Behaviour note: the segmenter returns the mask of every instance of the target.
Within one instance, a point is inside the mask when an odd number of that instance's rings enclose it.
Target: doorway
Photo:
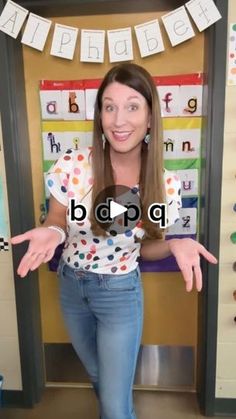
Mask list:
[[[32,104],[27,96],[27,92],[33,91],[36,100],[38,92],[35,86],[35,80],[27,76],[25,54],[29,54],[32,68],[36,65],[38,54],[33,51],[22,52],[21,46],[18,42],[3,38],[1,33],[1,39],[5,56],[4,65],[12,69],[8,78],[5,67],[4,76],[7,82],[3,86],[5,102],[2,99],[3,113],[3,130],[4,136],[12,139],[6,146],[6,162],[8,173],[13,173],[9,163],[12,158],[15,163],[13,180],[21,177],[27,187],[19,190],[17,194],[8,196],[17,196],[20,211],[17,217],[14,211],[14,204],[10,202],[12,234],[17,234],[30,228],[39,220],[42,191],[42,186],[34,187],[34,178],[31,184],[33,169],[41,170],[37,145],[31,141],[36,132],[38,138],[40,118],[38,111],[35,112],[30,127],[26,122],[30,115],[29,108]],[[54,277],[47,277],[46,268],[42,268],[39,282],[39,292],[37,274],[31,273],[23,285],[16,282],[18,316],[19,320],[22,364],[26,369],[23,382],[26,397],[34,402],[40,395],[41,388],[44,382],[43,373],[44,355],[40,349],[42,340],[45,344],[51,343],[45,340],[45,334],[44,321],[54,321],[47,315],[47,310],[56,313],[60,316],[55,297],[50,301],[50,305],[42,299],[43,293],[55,293],[57,284]],[[212,164],[217,145],[212,146],[211,133],[219,127],[219,123],[223,116],[223,111],[218,121],[215,120],[215,111],[221,112],[220,101],[211,100],[216,93],[211,90],[212,83],[222,84],[219,92],[222,100],[222,91],[224,84],[222,80],[224,73],[224,60],[219,61],[217,76],[214,71],[214,67],[220,58],[220,54],[216,54],[215,38],[220,45],[227,40],[220,37],[218,31],[227,31],[222,20],[217,29],[210,28],[204,41],[204,55],[203,66],[209,77],[209,94],[205,100],[212,105],[208,111],[205,135],[205,167],[202,179],[202,188],[205,203],[203,209],[201,227],[202,225],[201,241],[217,256],[219,239],[216,232],[213,233],[213,225],[208,217],[211,210],[211,194],[216,185],[210,187]],[[208,279],[208,287],[203,297],[199,299],[199,321],[195,323],[196,333],[194,338],[198,349],[198,383],[206,383],[205,389],[200,385],[199,395],[206,394],[201,399],[204,405],[211,404],[214,397],[213,383],[215,366],[212,370],[212,378],[207,385],[206,380],[206,364],[209,360],[201,342],[208,338],[215,351],[214,331],[210,331],[204,324],[205,317],[211,316],[216,326],[217,286],[217,268],[203,267]],[[126,15],[128,25],[133,25],[131,18],[133,9],[142,14],[140,22],[153,19],[153,13],[163,15],[166,11],[166,2],[147,2],[143,5],[130,2],[128,6],[121,2],[102,2],[103,7],[99,2],[95,2],[75,7],[72,2],[66,7],[57,5],[57,22],[65,16],[71,16],[70,21],[71,27],[78,14],[82,18],[86,15],[86,23],[89,15],[96,23],[99,16],[105,13],[115,14],[115,19],[121,14],[123,20]],[[30,376],[27,355],[30,350],[24,337],[27,331],[29,340],[33,335],[35,343],[35,352],[31,357],[32,361],[31,370],[35,371],[37,379],[33,386],[34,392],[28,392],[29,384],[32,380]],[[46,17],[56,15],[49,0],[44,6],[30,5],[30,11]],[[62,71],[66,79],[75,78],[75,73],[64,64]],[[67,345],[67,337],[59,321],[60,337],[60,342],[52,342]],[[217,5],[223,16],[227,13],[227,2],[217,1]],[[46,75],[37,76],[37,82],[42,78],[55,78],[52,64]],[[168,8],[173,9],[185,3],[181,1],[168,1]],[[15,249],[14,253],[15,267],[23,252],[23,249]],[[12,127],[9,123],[9,108],[16,118]],[[9,176],[8,188],[15,194],[16,188]],[[149,341],[150,333],[147,327],[145,336],[147,344],[153,344]],[[219,209],[214,203],[214,218],[219,217]],[[32,320],[25,329],[25,326],[30,311],[32,315]],[[39,314],[39,294],[41,298],[41,306],[42,320]],[[218,152],[221,145],[222,139],[218,132]],[[217,167],[216,172],[220,180],[221,168]],[[22,305],[22,301],[27,302],[28,311]],[[101,76],[108,69],[103,65]],[[79,25],[75,22],[75,26],[85,27],[89,23]],[[99,75],[91,70],[91,77]],[[21,4],[27,7],[27,0]],[[34,207],[35,218],[31,215]],[[194,303],[196,308],[198,303],[195,298]],[[197,327],[199,327],[199,333],[197,339]],[[49,54],[46,50],[42,55]],[[214,277],[214,282],[209,279]],[[61,339],[62,334],[65,341]],[[35,363],[36,358],[39,362]]]

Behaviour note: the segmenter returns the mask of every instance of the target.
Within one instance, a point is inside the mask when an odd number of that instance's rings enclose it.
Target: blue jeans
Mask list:
[[[57,270],[60,281],[60,297],[63,314],[73,347],[87,370],[99,400],[102,419],[137,419],[133,407],[132,389],[138,353],[141,339],[143,318],[143,295],[139,267],[129,273],[120,275],[104,274],[99,274],[69,267],[62,259]]]

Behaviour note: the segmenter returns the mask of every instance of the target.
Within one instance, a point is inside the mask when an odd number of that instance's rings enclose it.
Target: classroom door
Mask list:
[[[197,292],[186,293],[181,275],[177,272],[155,273],[150,272],[142,274],[145,296],[145,317],[142,344],[136,378],[136,384],[143,387],[153,386],[165,388],[182,388],[191,389],[195,388],[195,359],[197,340]],[[96,64],[82,63],[78,61],[79,52],[76,46],[75,60],[69,61],[50,56],[51,34],[42,54],[28,47],[23,47],[24,68],[29,128],[34,198],[35,222],[38,226],[44,201],[43,168],[41,122],[39,92],[39,80],[73,80],[101,78],[111,66],[106,52],[104,64]],[[88,379],[72,349],[64,325],[60,310],[58,298],[58,285],[55,273],[49,271],[47,265],[41,267],[39,271],[40,281],[41,314],[45,355],[46,375],[48,383],[62,383],[67,382],[79,384],[88,383]],[[153,76],[179,75],[203,72],[204,42],[204,33],[199,33],[192,39],[175,48],[171,47],[165,34],[163,33],[166,49],[162,54],[154,55],[145,60],[141,58],[136,43],[134,43],[134,55],[136,63],[146,67]],[[81,28],[113,29],[119,27],[133,26],[153,19],[153,12],[146,12],[141,14],[133,13],[124,14],[64,17],[51,18],[55,22]],[[155,13],[156,18],[162,16],[165,12]],[[184,377],[182,364],[187,374]]]

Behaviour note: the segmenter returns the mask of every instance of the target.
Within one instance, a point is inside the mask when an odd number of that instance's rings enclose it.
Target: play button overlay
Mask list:
[[[123,213],[128,211],[128,209],[122,205],[121,205],[117,203],[112,200],[111,202],[110,200],[110,217],[113,218]]]
[[[96,198],[94,207],[95,211],[94,215],[100,227],[114,236],[118,234],[124,234],[128,235],[129,233],[136,225],[141,218],[141,210],[138,187],[130,188],[123,185],[114,185],[106,188],[101,191]]]

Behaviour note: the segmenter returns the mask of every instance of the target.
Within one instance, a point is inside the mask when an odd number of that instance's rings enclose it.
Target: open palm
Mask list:
[[[59,244],[61,239],[61,235],[56,231],[50,229],[46,227],[39,227],[28,231],[24,233],[11,238],[11,244],[17,244],[21,243],[25,241],[29,241],[29,245],[27,251],[21,260],[17,270],[18,275],[22,277],[26,276],[29,270],[34,270],[38,268],[41,264],[49,261],[53,256],[56,248]]]
[[[184,280],[186,284],[186,290],[191,291],[193,287],[193,274],[195,277],[196,287],[199,292],[202,288],[202,274],[200,266],[200,256],[203,256],[208,262],[216,264],[217,260],[205,247],[196,241],[189,238],[184,239],[173,239],[169,241],[169,247],[171,252],[175,258],[178,265],[182,273]]]

